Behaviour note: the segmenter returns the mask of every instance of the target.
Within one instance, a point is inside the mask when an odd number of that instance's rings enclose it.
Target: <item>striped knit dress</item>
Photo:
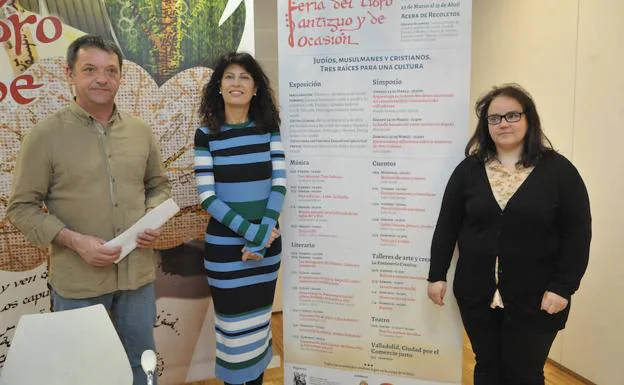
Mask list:
[[[285,158],[279,132],[264,133],[250,122],[242,125],[224,125],[218,135],[210,134],[207,127],[198,128],[195,135],[195,171],[199,196],[202,207],[211,215],[205,235],[205,265],[215,309],[215,324],[217,348],[216,361],[216,376],[228,383],[239,384],[256,379],[266,368],[272,357],[271,313],[281,254],[281,237],[277,238],[268,250],[264,248],[278,219],[283,205],[286,188]],[[243,247],[265,256],[259,261],[241,261]]]

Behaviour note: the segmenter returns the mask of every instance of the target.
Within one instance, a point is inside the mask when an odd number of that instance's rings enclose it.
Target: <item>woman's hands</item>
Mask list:
[[[275,239],[279,237],[280,236],[280,232],[279,229],[273,228],[272,231],[271,235],[267,243],[266,248],[269,248]]]
[[[259,260],[263,258],[261,255],[249,250],[245,247],[244,247],[242,251],[243,252],[242,257],[242,261],[255,260]],[[269,248],[275,239],[276,239],[280,236],[280,232],[279,229],[273,228],[272,232],[265,246],[267,248]]]
[[[549,291],[545,291],[541,304],[541,310],[543,310],[550,314],[555,314],[564,310],[565,310],[568,305],[568,300],[565,298],[555,293]],[[444,305],[444,298],[447,287],[447,282],[443,281],[438,281],[429,283],[427,289],[427,294],[431,301],[435,304],[442,306]]]
[[[427,289],[427,294],[430,299],[434,304],[442,306],[444,305],[444,298],[447,288],[447,282],[443,281],[439,281],[435,282],[429,282]]]
[[[552,315],[564,310],[568,304],[568,300],[562,297],[555,293],[548,291],[546,291],[543,296],[541,304],[541,309]]]
[[[242,256],[242,261],[257,260],[259,260],[263,258],[262,256],[258,254],[248,250],[244,250]]]

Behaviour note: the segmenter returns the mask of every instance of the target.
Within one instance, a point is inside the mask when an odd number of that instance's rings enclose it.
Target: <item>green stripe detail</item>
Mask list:
[[[286,187],[282,186],[273,186],[271,190],[275,192],[281,193],[281,194],[285,196],[286,194]]]
[[[260,313],[263,311],[268,310],[272,308],[272,304],[261,308],[256,308],[247,312],[232,314],[217,313],[215,310],[215,315],[220,319],[225,322],[231,322],[226,319],[233,318],[237,318],[243,316],[245,316],[251,314]]]
[[[231,210],[229,210],[224,217],[222,221],[222,225],[223,224],[226,226],[230,227],[231,222],[236,218],[237,214],[235,211]]]
[[[265,215],[267,217],[277,221],[279,217],[280,213],[277,211],[269,209],[267,209]]]
[[[237,231],[237,233],[243,237],[245,237],[244,236],[251,225],[252,224],[248,221],[243,221],[241,225],[239,227]]]
[[[203,201],[201,205],[206,210],[208,210],[209,207],[213,201],[217,199],[217,198],[214,194]]]
[[[231,124],[225,123],[224,126],[230,128],[234,129],[247,128],[251,122],[251,120],[247,120],[246,122],[235,124]]]
[[[261,245],[268,231],[268,225],[264,224],[260,224],[259,226],[259,230],[254,238],[253,242],[257,245]]]
[[[241,215],[248,220],[261,220],[264,214],[268,200],[267,198],[262,200],[246,202],[228,202],[227,204],[235,211]]]
[[[250,360],[237,363],[233,363],[227,362],[217,357],[216,360],[217,365],[219,365],[225,368],[234,370],[247,368],[252,366],[263,359],[268,353],[272,348],[272,340],[270,340],[266,350],[258,356]]]

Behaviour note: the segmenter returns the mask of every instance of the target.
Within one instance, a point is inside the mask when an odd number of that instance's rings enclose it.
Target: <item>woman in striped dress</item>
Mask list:
[[[205,235],[205,265],[214,303],[217,349],[216,376],[228,384],[261,384],[264,371],[272,357],[271,312],[281,253],[281,241],[277,223],[283,204],[285,192],[285,160],[279,132],[280,119],[268,78],[254,58],[245,53],[229,53],[220,58],[210,80],[204,88],[199,113],[203,124],[195,133],[195,172],[201,205],[211,216]]]

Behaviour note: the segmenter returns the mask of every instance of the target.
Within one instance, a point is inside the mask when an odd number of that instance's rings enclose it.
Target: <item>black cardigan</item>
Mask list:
[[[445,281],[456,242],[459,253],[453,288],[460,307],[469,304],[489,305],[496,288],[494,272],[496,257],[499,257],[499,289],[505,305],[506,320],[537,330],[558,330],[565,326],[570,307],[552,317],[540,309],[542,297],[547,289],[568,299],[578,288],[588,263],[591,234],[591,217],[587,190],[576,168],[563,156],[553,151],[544,155],[524,182],[508,202],[502,211],[492,193],[483,162],[471,156],[462,161],[452,173],[444,194],[440,213],[432,241],[429,282]]]

